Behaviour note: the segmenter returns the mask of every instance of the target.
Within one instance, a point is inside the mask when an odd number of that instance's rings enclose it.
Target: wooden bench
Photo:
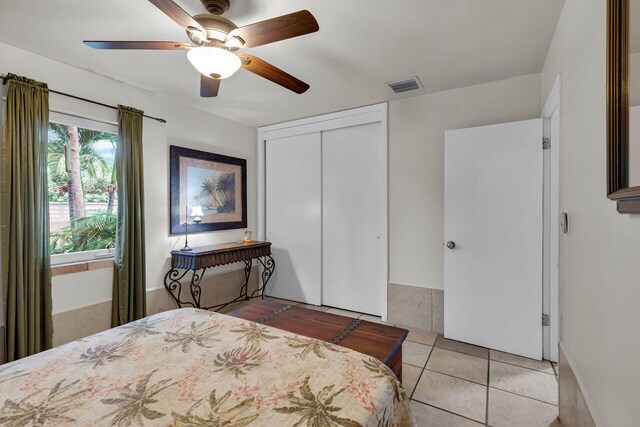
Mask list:
[[[333,343],[376,358],[381,361],[393,371],[399,381],[402,381],[402,344],[408,334],[407,330],[391,326],[333,314],[317,310],[303,308],[292,304],[282,304],[266,300],[261,301],[250,304],[229,313],[230,315],[288,331],[293,333]]]

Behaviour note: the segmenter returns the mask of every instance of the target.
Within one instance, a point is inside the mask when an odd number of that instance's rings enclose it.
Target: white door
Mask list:
[[[272,255],[276,264],[274,273],[269,283],[267,293],[272,296],[319,305],[321,301],[321,158],[320,132],[266,141],[266,239],[272,243]]]
[[[383,314],[387,275],[387,248],[386,241],[387,219],[386,133],[381,122],[367,124],[326,131],[322,133],[322,151],[323,171],[322,188],[323,210],[323,276],[322,301],[324,305],[377,315]]]
[[[451,249],[445,246],[444,278],[445,282],[445,337],[536,359],[542,359],[542,220],[543,180],[542,119],[526,121],[450,131],[445,133],[445,242],[452,242],[456,245]]]

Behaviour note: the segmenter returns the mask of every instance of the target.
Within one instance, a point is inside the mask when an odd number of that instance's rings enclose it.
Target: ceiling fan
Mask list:
[[[214,97],[218,95],[221,80],[231,76],[241,67],[301,95],[309,89],[309,85],[293,76],[263,60],[252,55],[235,53],[242,47],[255,47],[319,31],[319,25],[310,11],[304,10],[244,26],[238,28],[232,21],[220,16],[230,8],[230,0],[200,0],[209,13],[191,16],[172,0],[148,0],[184,29],[193,44],[165,41],[83,41],[86,45],[98,49],[184,50],[188,50],[187,56],[192,65],[201,73],[200,97]]]

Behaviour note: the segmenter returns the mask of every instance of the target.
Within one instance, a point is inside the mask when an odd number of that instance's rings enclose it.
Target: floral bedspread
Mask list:
[[[124,426],[147,425],[243,427],[250,426],[284,427],[289,426],[414,426],[405,391],[385,365],[373,358],[341,347],[225,315],[194,309],[181,309],[155,315],[0,367],[0,426],[49,426],[62,425],[85,426]]]

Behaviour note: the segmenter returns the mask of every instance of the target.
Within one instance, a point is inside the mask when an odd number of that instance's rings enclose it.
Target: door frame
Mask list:
[[[543,263],[545,271],[543,271],[543,314],[549,315],[549,326],[543,326],[543,358],[554,362],[558,362],[558,347],[561,337],[561,324],[562,318],[560,300],[560,216],[560,182],[561,106],[561,76],[559,73],[549,94],[542,112],[542,117],[544,122],[543,137],[549,139],[551,145],[550,149],[544,151],[544,216]],[[556,136],[551,131],[551,119],[557,117],[559,130]]]
[[[383,321],[387,321],[387,293],[389,264],[388,249],[388,105],[387,102],[302,119],[259,127],[257,138],[257,177],[258,181],[257,210],[258,214],[257,235],[260,240],[266,239],[266,141],[291,136],[320,132],[372,123],[380,122],[384,139],[384,155],[386,160],[382,172],[386,178],[381,192],[385,195],[384,200],[383,221],[385,225],[381,231],[382,248],[384,253],[380,257],[384,259],[381,282],[378,290],[382,303],[381,312]]]

